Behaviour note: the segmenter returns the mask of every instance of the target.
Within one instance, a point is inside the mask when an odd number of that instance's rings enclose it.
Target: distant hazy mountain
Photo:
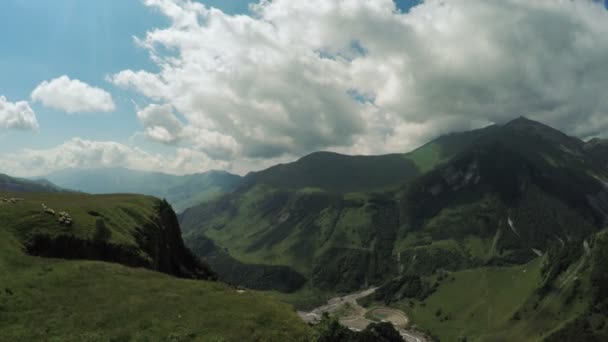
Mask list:
[[[218,195],[231,191],[240,181],[242,177],[222,171],[211,171],[203,173],[180,176],[154,172],[139,171],[123,168],[102,168],[98,169],[68,169],[49,174],[45,178],[60,186],[79,191],[96,194],[113,193],[135,193],[149,195],[167,199],[177,212],[211,199]]]
[[[57,192],[66,191],[62,189],[49,181],[45,179],[35,180],[31,180],[20,178],[12,177],[4,174],[0,174],[0,191],[11,192]]]
[[[348,292],[374,285],[381,287],[373,299],[407,310],[413,322],[447,341],[479,340],[497,341],[527,341],[526,335],[554,341],[605,341],[608,336],[608,278],[605,267],[608,257],[608,235],[602,232],[608,225],[608,144],[601,140],[585,142],[536,121],[520,118],[504,125],[495,125],[479,130],[443,136],[410,153],[368,157],[355,157],[329,153],[315,153],[292,163],[249,174],[234,192],[187,210],[179,216],[186,243],[196,253],[206,258],[222,279],[255,288],[293,291],[303,288],[294,298],[311,288],[325,293]],[[489,323],[480,324],[478,320],[487,318]]]

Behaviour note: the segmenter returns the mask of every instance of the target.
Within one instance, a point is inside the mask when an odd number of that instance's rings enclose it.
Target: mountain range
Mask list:
[[[173,206],[176,211],[180,212],[187,208],[213,198],[218,195],[232,190],[241,180],[240,176],[221,171],[210,171],[202,173],[181,176],[162,173],[134,170],[123,168],[101,168],[97,169],[67,169],[48,174],[44,178],[64,188],[94,194],[125,193],[134,193],[148,195],[166,199]]]
[[[594,274],[603,263],[603,231],[608,222],[608,172],[605,141],[596,139],[586,142],[545,125],[522,117],[508,123],[441,137],[410,153],[378,156],[348,156],[325,152],[314,153],[290,164],[279,165],[247,175],[234,191],[184,211],[179,217],[186,245],[206,259],[223,280],[257,289],[283,291],[287,300],[301,306],[312,305],[321,293],[342,293],[380,285],[375,300],[399,307],[412,316],[413,320],[442,340],[473,339],[496,340],[531,339],[559,340],[561,335],[586,333],[590,341],[606,338],[606,310],[603,306],[605,283],[595,281]],[[477,275],[482,283],[469,295],[462,280],[472,281]],[[510,283],[511,290],[497,280],[510,276],[514,282],[521,277],[521,286]],[[491,321],[481,326],[476,317],[489,315],[494,310]],[[457,297],[470,299],[467,308]]]
[[[12,177],[8,175],[4,174],[0,174],[0,191],[13,192],[60,192],[65,190],[45,179],[41,179],[33,180],[22,178]]]

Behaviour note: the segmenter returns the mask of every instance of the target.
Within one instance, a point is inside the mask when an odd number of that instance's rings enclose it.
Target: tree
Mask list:
[[[102,217],[98,217],[96,220],[94,236],[93,235],[93,240],[99,242],[106,242],[111,238],[112,231],[106,226],[105,221]]]
[[[354,333],[350,331],[345,327],[341,325],[336,318],[329,316],[326,312],[322,314],[322,318],[319,324],[315,326],[312,341],[315,342],[342,342],[351,341]]]
[[[354,332],[343,326],[339,322],[337,318],[331,317],[326,313],[324,313],[320,323],[315,326],[311,342],[404,342],[399,333],[392,324],[387,322],[377,323],[372,323],[364,330],[360,332]]]
[[[400,334],[394,327],[391,323],[387,322],[381,322],[379,323],[371,323],[361,334],[366,335],[373,338],[367,340],[369,341],[394,342],[404,342]],[[365,342],[366,340],[361,338],[361,341]]]

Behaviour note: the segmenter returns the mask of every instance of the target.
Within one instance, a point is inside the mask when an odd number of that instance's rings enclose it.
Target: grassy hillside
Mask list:
[[[151,197],[135,195],[91,195],[75,193],[32,193],[30,194],[17,194],[23,198],[16,203],[4,202],[0,205],[0,219],[5,229],[18,238],[30,254],[43,256],[76,259],[91,259],[118,262],[126,265],[144,267],[183,277],[206,278],[212,276],[207,266],[203,264],[184,246],[178,222],[174,212],[167,203]],[[18,195],[0,193],[0,197],[7,198],[15,197]],[[60,221],[66,216],[70,218],[70,225]]]
[[[385,205],[383,196],[357,194],[343,195],[319,191],[305,191],[291,192],[280,190],[271,190],[263,186],[257,186],[240,196],[228,196],[207,206],[202,210],[193,211],[189,210],[181,217],[186,242],[201,254],[205,251],[195,247],[195,242],[201,233],[198,227],[204,227],[204,234],[237,260],[251,264],[283,265],[313,281],[315,286],[330,290],[349,291],[383,279],[392,266],[391,249],[383,248],[395,238],[396,226],[386,220],[398,217],[391,212],[396,206]]]
[[[308,340],[309,331],[290,307],[280,304],[266,295],[249,291],[239,294],[234,288],[215,282],[182,279],[140,268],[132,268],[113,263],[35,257],[26,252],[41,252],[32,248],[32,241],[41,236],[49,236],[51,244],[62,242],[57,237],[70,236],[81,243],[76,250],[92,259],[105,255],[97,248],[114,246],[116,251],[129,251],[126,258],[116,261],[128,264],[134,260],[144,262],[140,266],[188,276],[201,275],[200,265],[189,259],[177,245],[165,239],[168,237],[156,229],[172,231],[170,212],[159,210],[163,203],[151,197],[128,195],[40,194],[22,194],[23,202],[0,204],[0,325],[0,340],[15,341],[47,340],[52,341],[262,341]],[[56,216],[43,212],[41,203],[58,211],[67,211],[74,221],[71,226],[60,225]],[[110,231],[104,244],[87,243],[99,238],[96,223],[100,217],[104,218],[106,228]],[[150,252],[155,232],[163,236],[163,244],[169,245],[169,250],[154,249],[157,253]],[[47,248],[48,253],[66,250]],[[0,194],[0,197],[15,197],[14,194]],[[167,265],[179,266],[179,273]],[[79,258],[78,252],[70,257]]]
[[[432,333],[439,341],[539,341],[556,331],[585,311],[588,304],[584,287],[578,282],[568,282],[558,289],[542,296],[538,294],[543,285],[542,265],[546,260],[537,258],[527,264],[507,267],[488,267],[474,268],[425,278],[428,282],[433,284],[434,292],[422,300],[418,298],[404,298],[390,305],[405,311],[409,316],[412,324]],[[368,301],[366,305],[374,305],[374,301]],[[578,274],[582,278],[585,274]]]
[[[139,171],[121,168],[106,168],[102,169],[71,169],[55,172],[45,177],[59,185],[71,189],[96,194],[125,193],[134,193],[154,196],[167,199],[178,212],[206,201],[233,190],[240,181],[242,177],[221,171],[211,171],[203,173],[181,176],[171,175],[162,173]]]
[[[431,291],[422,292],[411,282],[401,282],[401,287],[393,287],[387,292],[382,286],[373,297],[364,300],[366,305],[389,305],[407,312],[413,325],[430,332],[441,341],[605,341],[608,336],[608,310],[606,304],[608,284],[605,267],[608,243],[606,232],[602,231],[582,241],[553,244],[545,254],[523,265],[482,267],[453,272],[443,272],[422,278],[421,283]]]

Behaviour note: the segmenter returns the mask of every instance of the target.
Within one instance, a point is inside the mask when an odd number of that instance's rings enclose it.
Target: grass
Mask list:
[[[455,340],[460,336],[477,336],[487,332],[499,329],[502,325],[509,321],[515,312],[539,285],[541,280],[538,271],[541,260],[537,260],[528,265],[506,268],[481,268],[452,273],[432,296],[427,299],[424,307],[418,305],[409,311],[412,321],[442,337],[442,340]],[[438,311],[442,312],[438,318]],[[442,321],[447,316],[448,320]]]
[[[11,277],[2,277],[0,287],[11,291],[12,295],[3,294],[1,298],[0,321],[0,340],[13,341],[37,340],[64,341],[150,340],[155,341],[162,340],[207,341],[280,341],[290,338],[304,340],[308,330],[288,306],[277,302],[262,294],[251,292],[239,294],[233,289],[219,283],[176,279],[166,275],[141,269],[134,269],[106,263],[77,261],[73,262],[22,257],[20,267],[0,267],[0,272]]]
[[[525,265],[506,267],[485,267],[449,273],[434,293],[423,302],[406,300],[390,305],[407,313],[410,319],[410,323],[431,332],[443,341],[458,341],[464,337],[469,341],[538,341],[582,312],[587,304],[581,299],[565,304],[566,289],[551,293],[545,298],[539,298],[535,291],[542,283],[540,269],[543,259],[539,257]]]
[[[416,166],[421,173],[426,172],[430,170],[442,161],[441,144],[436,142],[432,142],[410,153],[404,155],[406,159],[413,161]]]
[[[355,208],[344,208],[339,205],[340,201],[334,202],[321,210],[317,210],[300,204],[315,201],[334,201],[334,195],[321,191],[303,191],[295,193],[287,199],[280,198],[281,191],[264,186],[255,186],[238,199],[236,215],[230,216],[219,213],[206,227],[221,226],[221,229],[206,229],[204,233],[222,247],[228,248],[230,254],[243,262],[290,266],[302,274],[309,275],[312,271],[312,261],[330,247],[341,247],[366,250],[370,248],[372,226],[370,213],[364,204],[367,197],[360,194],[345,196],[349,201],[359,200],[363,205]],[[261,204],[276,197],[278,205],[275,211],[270,210],[266,212],[260,209]],[[274,243],[261,244],[256,248],[251,248],[261,241],[268,242],[273,234],[280,235],[284,233],[283,237]],[[283,228],[281,225],[281,219],[285,220]],[[297,248],[306,245],[311,248]],[[199,230],[194,234],[200,234]]]
[[[46,193],[34,194],[18,194],[0,193],[0,197],[23,197],[24,201],[14,204],[0,204],[0,222],[10,223],[6,228],[24,241],[37,234],[56,235],[67,234],[84,239],[89,239],[93,234],[97,217],[103,217],[108,228],[113,232],[109,242],[121,245],[136,245],[133,235],[133,230],[150,222],[154,212],[154,206],[159,200],[149,196],[118,194],[120,195],[93,195],[74,193],[64,193],[50,194]],[[57,217],[43,212],[42,205],[43,203],[57,212],[64,211],[68,212],[73,219],[73,224],[69,227],[58,224]]]
[[[0,204],[0,340],[7,341],[266,341],[306,341],[309,337],[309,328],[299,320],[293,308],[274,299],[270,295],[252,291],[238,293],[235,289],[221,283],[180,279],[164,274],[143,269],[96,261],[71,261],[35,257],[23,253],[22,242],[35,232],[53,233],[72,233],[77,236],[89,237],[94,226],[94,217],[89,217],[88,211],[94,210],[108,218],[108,224],[115,233],[111,236],[114,242],[128,244],[132,242],[125,233],[139,224],[138,217],[145,220],[157,200],[150,197],[130,195],[105,196],[92,196],[76,194],[29,194],[21,204]],[[53,208],[70,212],[75,222],[71,228],[60,226],[54,220],[41,214],[41,201]]]

